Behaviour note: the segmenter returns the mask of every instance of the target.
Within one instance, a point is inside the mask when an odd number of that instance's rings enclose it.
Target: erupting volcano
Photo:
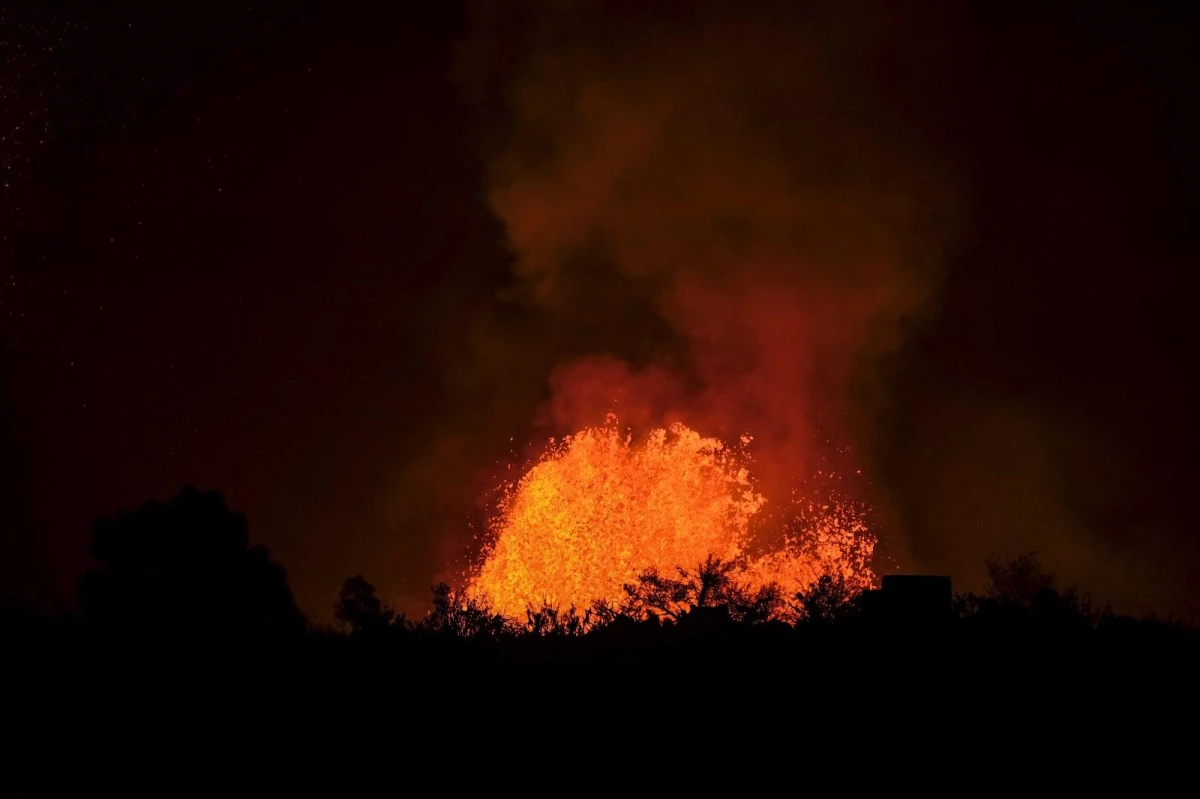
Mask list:
[[[693,568],[711,555],[736,564],[735,580],[750,589],[776,583],[787,593],[794,593],[826,574],[844,578],[854,589],[868,588],[876,579],[868,564],[876,541],[865,526],[862,505],[833,499],[793,498],[775,546],[764,550],[756,535],[767,499],[756,490],[744,452],[679,423],[652,431],[640,441],[620,430],[612,414],[607,423],[553,442],[534,467],[505,491],[480,568],[469,583],[470,593],[486,597],[498,612],[520,617],[529,605],[588,606],[597,601],[620,602],[626,585],[648,570],[672,575],[676,567]]]

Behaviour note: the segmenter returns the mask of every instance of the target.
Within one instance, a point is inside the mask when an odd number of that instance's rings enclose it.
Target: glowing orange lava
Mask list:
[[[767,501],[755,490],[743,457],[717,439],[707,438],[681,424],[653,431],[641,442],[619,431],[612,416],[606,426],[586,429],[551,445],[540,461],[507,491],[480,569],[469,582],[470,593],[486,597],[498,612],[521,618],[529,605],[589,606],[595,601],[620,602],[625,586],[648,568],[672,575],[676,566],[693,568],[710,555],[738,563],[737,581],[753,589],[775,581],[790,594],[828,573],[843,576],[854,588],[866,588],[875,580],[868,564],[874,543],[854,505],[799,503],[784,544],[770,552],[751,554],[751,523]]]

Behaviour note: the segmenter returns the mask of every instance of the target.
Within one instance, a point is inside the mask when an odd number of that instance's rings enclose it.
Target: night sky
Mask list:
[[[918,12],[887,3],[184,3],[28,3],[0,10],[0,594],[70,611],[94,519],[194,485],[221,490],[286,569],[300,605],[313,619],[326,619],[342,578],[362,572],[400,607],[419,608],[432,581],[454,574],[509,454],[617,411],[636,425],[678,418],[722,436],[754,431],[775,471],[811,469],[800,442],[812,436],[850,449],[880,515],[883,567],[953,574],[959,587],[978,587],[985,555],[1037,551],[1052,571],[1126,610],[1200,610],[1193,331],[1200,126],[1196,12],[1183,3],[921,4]]]

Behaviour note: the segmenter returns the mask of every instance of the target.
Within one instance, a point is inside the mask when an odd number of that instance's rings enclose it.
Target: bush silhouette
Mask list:
[[[440,634],[444,636],[475,640],[501,637],[512,628],[512,623],[481,600],[461,591],[454,591],[446,582],[433,586],[433,609],[417,626],[417,630]]]
[[[1055,575],[1046,571],[1034,553],[1025,553],[1006,559],[992,557],[985,560],[988,581],[981,596],[971,593],[959,595],[954,600],[956,617],[991,630],[1038,630],[1042,632],[1074,633],[1097,629],[1113,615],[1110,607],[1094,608],[1090,594],[1072,588],[1059,588]]]
[[[677,622],[697,614],[749,624],[766,622],[784,607],[778,585],[771,584],[754,591],[739,584],[732,578],[736,564],[711,555],[693,569],[676,567],[677,577],[664,576],[652,569],[639,574],[637,583],[624,586],[626,599],[617,610],[620,614],[638,618],[654,615]],[[605,607],[597,614],[603,619]]]
[[[822,575],[816,582],[796,594],[797,605],[793,606],[799,619],[812,625],[829,626],[846,619],[854,612],[857,592],[848,586],[842,576]]]
[[[546,601],[537,607],[529,606],[526,610],[526,621],[523,632],[535,636],[558,636],[577,637],[585,634],[592,629],[598,622],[592,609],[587,609],[581,614],[574,604],[570,605],[565,611]]]
[[[993,557],[985,560],[988,579],[984,594],[985,598],[1006,604],[1029,608],[1033,607],[1038,601],[1038,597],[1046,592],[1055,590],[1055,581],[1054,576],[1046,572],[1036,557],[1036,553],[1023,553],[1006,561]]]
[[[396,612],[377,597],[375,587],[359,575],[345,579],[334,612],[335,619],[342,623],[352,635],[376,635],[388,629],[395,622],[398,628],[404,628],[404,619],[402,615],[397,621]]]
[[[114,519],[97,520],[91,552],[102,567],[85,575],[81,585],[81,603],[85,617],[98,628],[146,637],[235,638],[284,635],[305,631],[304,619],[297,609],[282,566],[270,560],[264,547],[250,547],[245,516],[230,510],[221,494],[188,487],[167,503],[151,502],[136,511],[121,511]]]

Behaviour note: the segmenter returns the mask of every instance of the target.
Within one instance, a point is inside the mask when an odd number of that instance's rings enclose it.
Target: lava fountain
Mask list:
[[[864,522],[860,506],[835,500],[792,499],[779,544],[764,551],[755,544],[753,530],[767,499],[757,492],[743,452],[681,424],[655,430],[639,442],[619,430],[612,414],[606,425],[587,429],[552,443],[536,464],[518,482],[507,486],[485,548],[483,562],[469,582],[469,593],[486,597],[501,614],[520,617],[529,605],[552,604],[585,607],[603,599],[617,604],[624,596],[624,587],[648,569],[671,574],[677,566],[692,568],[711,555],[737,564],[736,580],[753,589],[775,582],[789,594],[808,586],[825,573],[842,577],[855,588],[868,588],[876,578],[868,565],[875,543]]]

